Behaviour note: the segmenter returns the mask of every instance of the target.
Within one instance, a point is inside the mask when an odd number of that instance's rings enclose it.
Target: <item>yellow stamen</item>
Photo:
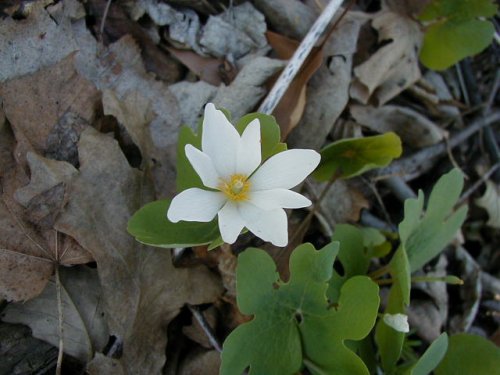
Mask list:
[[[221,180],[221,183],[219,185],[219,189],[226,195],[229,200],[236,201],[242,201],[248,199],[248,194],[250,187],[250,183],[247,179],[247,176],[240,174],[233,174],[229,179],[225,180]]]

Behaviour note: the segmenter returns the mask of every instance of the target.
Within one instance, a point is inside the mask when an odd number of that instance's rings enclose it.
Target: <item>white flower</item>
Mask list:
[[[396,313],[398,314],[386,314],[388,313],[384,314],[383,319],[384,323],[398,332],[407,333],[409,332],[408,316],[404,314]]]
[[[313,150],[294,149],[275,154],[261,165],[261,150],[260,121],[256,119],[249,123],[241,136],[221,111],[217,110],[210,102],[205,108],[202,135],[202,151],[189,144],[185,148],[186,156],[208,190],[192,188],[183,191],[173,198],[167,214],[168,219],[174,223],[182,220],[187,221],[210,222],[218,213],[218,222],[222,239],[227,243],[234,243],[244,226],[257,236],[278,246],[286,246],[288,240],[287,217],[283,208],[301,208],[311,205],[311,201],[302,195],[290,190],[304,180],[319,165],[320,155]]]

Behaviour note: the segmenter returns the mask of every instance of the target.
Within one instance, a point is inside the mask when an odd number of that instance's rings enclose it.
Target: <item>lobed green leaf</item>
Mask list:
[[[221,374],[239,375],[248,367],[250,374],[284,375],[297,373],[305,365],[312,374],[369,374],[361,358],[345,346],[344,340],[360,340],[367,336],[375,321],[379,305],[378,286],[367,277],[359,276],[350,279],[342,287],[336,307],[330,307],[325,294],[332,271],[333,262],[338,252],[338,243],[334,242],[317,252],[311,244],[302,244],[292,253],[290,261],[290,280],[286,283],[280,280],[273,259],[262,250],[251,248],[239,255],[237,272],[238,304],[243,312],[254,315],[253,320],[238,327],[227,337],[223,348]]]

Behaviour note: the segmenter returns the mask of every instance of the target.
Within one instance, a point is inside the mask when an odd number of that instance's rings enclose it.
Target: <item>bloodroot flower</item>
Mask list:
[[[186,221],[209,222],[217,215],[220,232],[223,240],[227,243],[234,243],[244,227],[260,238],[277,246],[286,246],[288,240],[287,217],[284,208],[301,208],[311,205],[311,201],[302,195],[290,190],[304,180],[319,165],[320,155],[314,150],[295,149],[281,152],[271,157],[261,165],[261,146],[260,123],[258,118],[249,123],[241,136],[221,111],[216,109],[210,102],[205,108],[202,136],[202,151],[189,144],[185,147],[186,156],[208,190],[197,188],[191,188],[183,191],[173,199],[166,215],[171,222]]]

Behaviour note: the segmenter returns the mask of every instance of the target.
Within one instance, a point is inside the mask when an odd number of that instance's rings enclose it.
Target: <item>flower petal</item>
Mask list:
[[[190,144],[187,144],[185,147],[186,156],[197,173],[200,177],[204,185],[208,187],[216,189],[219,183],[220,178],[214,166],[212,161],[209,156],[196,148]]]
[[[241,137],[237,163],[237,171],[239,174],[243,174],[247,176],[251,175],[260,164],[261,162],[261,144],[260,123],[259,119],[254,119],[246,127]]]
[[[409,332],[408,316],[404,314],[398,313],[394,314],[390,314],[386,313],[385,315],[384,313],[383,319],[384,323],[398,332],[407,333]]]
[[[287,245],[288,241],[288,237],[287,216],[283,209],[277,209],[265,211],[249,203],[239,203],[238,210],[247,228],[256,236],[277,246],[283,247]]]
[[[188,221],[208,222],[212,220],[225,202],[227,198],[222,194],[224,193],[207,191],[197,188],[191,188],[181,192],[173,198],[167,213],[167,217],[170,221],[175,223],[181,220]]]
[[[205,107],[202,138],[202,151],[210,157],[216,170],[221,178],[227,178],[236,172],[236,166],[238,154],[238,150],[240,145],[240,137],[237,131],[234,127],[227,119],[223,112],[216,109],[212,103],[208,103]]]
[[[266,211],[278,208],[300,208],[309,206],[313,203],[309,199],[302,195],[293,191],[285,189],[274,189],[270,190],[264,190],[252,192],[250,194],[250,203]]]
[[[237,205],[230,201],[229,200],[219,212],[218,217],[219,229],[223,240],[227,243],[231,244],[235,242],[240,233],[244,226],[244,222],[239,213]]]
[[[254,174],[250,179],[251,187],[254,191],[280,188],[289,189],[297,185],[301,182],[316,168],[320,161],[320,154],[313,150],[299,149],[293,149],[276,154],[266,161]]]

